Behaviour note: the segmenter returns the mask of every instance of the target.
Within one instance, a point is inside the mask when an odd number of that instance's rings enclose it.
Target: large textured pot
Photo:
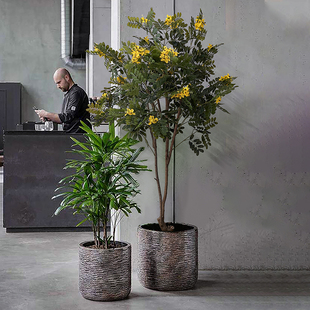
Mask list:
[[[128,296],[131,290],[131,244],[124,242],[116,242],[119,247],[107,249],[97,249],[88,247],[94,244],[93,240],[86,242],[82,242],[79,246],[79,289],[82,296],[87,299],[99,301],[108,301],[124,299]]]
[[[161,232],[158,224],[145,224],[138,227],[138,277],[141,284],[146,288],[163,291],[180,290],[192,289],[195,285],[198,277],[198,230],[195,226],[183,224],[172,224],[176,227],[174,232]]]

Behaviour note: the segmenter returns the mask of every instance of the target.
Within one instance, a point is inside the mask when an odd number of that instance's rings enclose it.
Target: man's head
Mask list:
[[[66,92],[71,88],[74,83],[70,74],[65,68],[60,68],[56,70],[53,77],[54,79],[54,81],[58,88],[64,92]]]

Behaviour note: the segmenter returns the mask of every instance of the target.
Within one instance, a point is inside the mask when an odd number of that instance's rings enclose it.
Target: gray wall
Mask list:
[[[33,105],[54,112],[59,112],[62,104],[62,92],[56,88],[53,79],[53,73],[59,67],[63,67],[64,63],[60,57],[60,0],[51,0],[47,1],[39,0],[0,0],[0,81],[13,81],[22,83],[23,87],[22,94],[22,121],[40,121],[32,109]],[[68,67],[73,77],[74,81],[85,89],[85,70],[73,70]]]
[[[224,43],[216,57],[216,74],[237,76],[238,89],[222,100],[231,115],[219,112],[217,116],[219,125],[212,130],[212,146],[205,154],[198,157],[184,144],[177,150],[176,221],[198,225],[199,231],[199,269],[297,269],[310,268],[309,257],[309,221],[310,179],[309,112],[310,57],[309,53],[310,35],[309,0],[290,1],[254,0],[228,0],[188,1],[176,1],[176,12],[181,11],[187,21],[191,15],[196,17],[200,7],[204,11],[208,34],[204,45]],[[143,213],[125,219],[121,226],[121,238],[132,242],[134,268],[136,259],[136,228],[139,223],[155,222],[158,215],[156,191],[152,173],[140,177],[143,195],[138,198]],[[126,42],[137,31],[127,27],[127,16],[145,16],[152,5],[159,18],[164,18],[172,12],[170,1],[121,1],[121,38]],[[152,156],[148,151],[149,165],[153,165]],[[171,218],[168,206],[167,219]]]

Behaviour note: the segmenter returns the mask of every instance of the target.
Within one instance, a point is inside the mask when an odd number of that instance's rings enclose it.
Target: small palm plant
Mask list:
[[[130,199],[141,192],[138,190],[139,184],[132,174],[137,174],[141,171],[148,171],[147,166],[141,164],[144,160],[137,160],[144,148],[140,147],[136,149],[131,148],[139,142],[127,136],[120,138],[115,136],[114,125],[109,125],[109,132],[100,136],[92,131],[84,122],[81,127],[85,132],[86,142],[81,142],[71,136],[71,138],[75,143],[71,152],[78,154],[80,158],[69,160],[64,169],[74,169],[76,172],[64,178],[59,183],[63,185],[55,190],[66,190],[52,198],[63,197],[63,199],[55,212],[55,216],[64,209],[71,208],[74,210],[74,214],[81,214],[85,217],[77,226],[87,221],[91,222],[94,236],[94,243],[96,248],[107,248],[115,246],[115,228],[119,221],[121,214],[127,216],[135,209],[140,213],[140,209],[137,204]],[[110,217],[114,212],[114,229],[109,237],[108,235],[108,224]]]

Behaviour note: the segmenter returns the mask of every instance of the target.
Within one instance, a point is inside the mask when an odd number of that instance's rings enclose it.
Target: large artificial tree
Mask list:
[[[145,36],[135,36],[135,41],[122,42],[122,47],[118,52],[103,42],[94,45],[94,50],[89,52],[104,58],[105,65],[111,74],[111,86],[104,89],[98,102],[90,105],[89,110],[95,117],[97,125],[103,121],[115,121],[134,138],[145,141],[153,153],[155,161],[154,169],[159,198],[160,215],[157,220],[162,231],[172,231],[175,226],[165,223],[165,207],[168,191],[169,166],[174,149],[183,142],[188,141],[189,146],[197,156],[212,144],[209,137],[211,129],[217,124],[215,114],[217,110],[228,112],[223,107],[222,98],[237,87],[233,82],[235,78],[228,74],[216,77],[214,71],[215,67],[214,56],[218,51],[220,44],[206,46],[203,42],[206,36],[205,21],[201,10],[196,18],[191,17],[190,24],[185,24],[180,12],[172,16],[167,15],[165,20],[155,20],[155,12],[151,9],[145,18],[129,17],[128,27],[145,30]],[[164,180],[160,179],[159,154],[158,149],[159,139],[164,143]]]

